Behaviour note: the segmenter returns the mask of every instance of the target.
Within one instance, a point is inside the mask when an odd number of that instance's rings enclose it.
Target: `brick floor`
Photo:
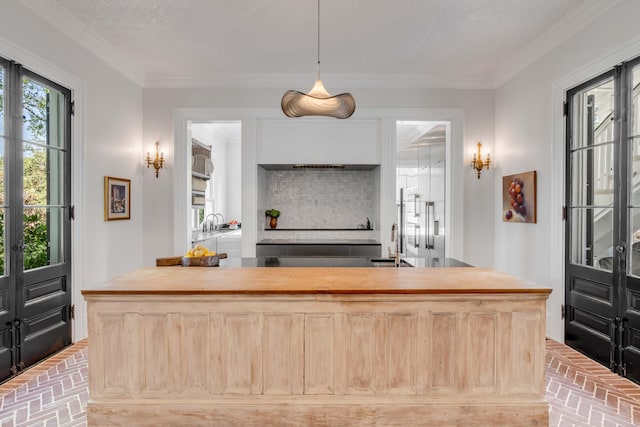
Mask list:
[[[591,426],[615,427],[640,425],[640,386],[612,373],[606,368],[564,345],[552,340],[546,340],[546,397],[550,407],[550,427]],[[88,399],[87,342],[83,340],[0,386],[0,427],[37,426],[86,426],[86,404]]]
[[[0,386],[0,427],[37,426],[86,426],[86,404],[88,400],[87,340],[82,340],[25,371],[24,373]]]
[[[605,367],[563,344],[548,339],[546,343],[546,397],[550,407],[550,426],[629,426],[640,425],[640,386],[611,372]]]

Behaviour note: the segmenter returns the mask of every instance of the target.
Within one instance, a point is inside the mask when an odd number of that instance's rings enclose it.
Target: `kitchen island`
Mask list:
[[[544,399],[545,304],[550,290],[491,270],[466,267],[454,268],[299,268],[293,267],[197,268],[169,267],[143,269],[127,274],[99,288],[84,290],[89,316],[89,384],[88,425],[188,426],[281,426],[548,425],[548,406]]]

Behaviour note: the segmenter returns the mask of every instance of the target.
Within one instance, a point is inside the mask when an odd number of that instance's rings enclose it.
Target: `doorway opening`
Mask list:
[[[200,244],[214,251],[227,253],[229,257],[240,257],[242,231],[242,210],[241,121],[214,121],[207,122],[191,123],[191,205],[190,227],[192,245]]]
[[[396,203],[400,236],[400,251],[407,257],[418,257],[427,260],[430,265],[438,265],[445,260],[447,233],[447,210],[446,206],[448,141],[450,141],[450,123],[441,121],[396,121]]]

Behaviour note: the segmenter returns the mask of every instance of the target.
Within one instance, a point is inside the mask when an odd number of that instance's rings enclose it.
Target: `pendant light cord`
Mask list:
[[[320,80],[320,0],[317,0],[317,61],[316,80]]]

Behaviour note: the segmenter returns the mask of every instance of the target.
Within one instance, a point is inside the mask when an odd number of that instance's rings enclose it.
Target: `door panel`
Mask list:
[[[620,283],[621,291],[621,310],[620,339],[622,368],[623,374],[636,382],[640,382],[640,199],[640,159],[638,155],[638,144],[640,144],[640,68],[639,59],[632,63],[627,64],[622,67],[621,89],[627,94],[622,99],[623,103],[622,110],[626,110],[629,114],[623,119],[620,138],[626,143],[624,153],[627,158],[627,165],[628,171],[626,175],[627,191],[627,201],[623,206],[628,207],[624,211],[627,217],[625,223],[628,227],[624,235],[626,241],[630,242],[626,264],[626,273]]]
[[[623,376],[640,383],[640,110],[639,106],[640,82],[640,58],[636,58],[568,92],[567,153],[567,191],[568,209],[566,271],[566,308],[565,339],[568,344],[604,364]]]
[[[619,254],[614,250],[617,222],[617,204],[614,179],[617,168],[616,157],[619,148],[612,136],[613,117],[614,73],[611,72],[568,92],[569,119],[567,123],[567,210],[566,275],[565,286],[566,292],[565,343],[613,369],[615,361],[615,332],[617,293],[613,280]]]
[[[611,274],[600,271],[595,271],[584,272],[585,268],[577,267],[569,276],[569,280],[567,284],[568,295],[565,330],[565,343],[583,352],[606,366],[610,366],[612,346],[614,342],[614,336],[611,329],[615,317],[614,312],[614,291],[611,281]],[[589,279],[583,276],[592,276]]]
[[[0,382],[71,343],[70,305],[71,301],[70,282],[71,224],[68,213],[71,189],[70,180],[70,91],[15,64],[0,58],[3,73],[0,95],[3,122],[0,137],[0,226],[1,247],[0,280]]]
[[[13,327],[13,321],[15,317],[15,279],[10,276],[11,270],[10,250],[12,229],[7,223],[9,219],[6,170],[6,159],[8,155],[7,132],[9,128],[5,112],[12,100],[5,90],[8,80],[7,71],[8,62],[0,58],[0,186],[0,311],[0,380],[11,376],[11,368],[14,364]]]
[[[17,313],[20,320],[20,362],[26,367],[71,343],[70,303],[71,299],[68,279],[70,272],[70,220],[66,214],[70,189],[68,180],[70,159],[68,131],[71,123],[63,119],[68,116],[69,92],[26,71],[23,83],[23,125],[22,158],[20,163],[22,167],[23,249],[17,256],[22,259],[22,272],[18,272],[18,300]]]

